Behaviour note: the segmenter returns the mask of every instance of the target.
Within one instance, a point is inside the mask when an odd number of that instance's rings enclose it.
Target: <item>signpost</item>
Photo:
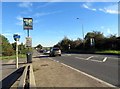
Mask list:
[[[18,68],[18,42],[20,38],[20,35],[16,34],[14,34],[13,37],[16,42],[16,68]]]
[[[92,48],[95,44],[94,38],[90,38],[90,45]]]
[[[32,38],[30,37],[26,37],[26,47],[32,47]]]
[[[29,48],[32,47],[32,39],[33,38],[29,37],[29,30],[32,30],[33,28],[33,19],[31,18],[23,18],[23,29],[26,30],[27,30],[26,44],[27,49],[28,47],[28,52],[26,53],[27,57],[27,63],[33,62],[32,61],[32,53],[31,53]]]

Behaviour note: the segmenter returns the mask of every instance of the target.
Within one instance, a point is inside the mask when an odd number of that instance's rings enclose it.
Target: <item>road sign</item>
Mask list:
[[[30,37],[26,37],[26,47],[32,47],[32,38]]]
[[[14,34],[13,37],[15,41],[19,41],[20,37],[20,35],[16,34]]]
[[[92,46],[96,45],[95,44],[94,38],[90,38],[90,45]]]
[[[23,26],[24,30],[32,30],[33,28],[33,19],[31,18],[23,18]]]

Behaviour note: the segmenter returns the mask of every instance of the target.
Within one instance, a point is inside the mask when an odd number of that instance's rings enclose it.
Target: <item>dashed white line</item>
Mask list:
[[[103,60],[104,63],[107,59],[107,58],[106,56]]]
[[[87,58],[85,59],[88,60],[94,57],[95,56],[91,56]]]
[[[85,60],[85,58],[76,57],[74,58],[81,59]]]
[[[98,62],[102,62],[104,61],[92,60],[90,61]]]

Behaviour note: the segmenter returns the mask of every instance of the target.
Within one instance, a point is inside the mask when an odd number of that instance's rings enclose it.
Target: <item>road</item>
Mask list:
[[[59,56],[55,57],[49,57],[52,59],[58,61],[74,68],[86,73],[95,77],[106,82],[116,86],[119,86],[120,83],[119,80],[120,77],[117,75],[120,75],[120,71],[118,71],[120,68],[120,66],[118,66],[118,62],[119,63],[118,60],[120,61],[120,57],[119,59],[118,56],[106,55],[90,54],[62,54],[62,55],[60,58]]]

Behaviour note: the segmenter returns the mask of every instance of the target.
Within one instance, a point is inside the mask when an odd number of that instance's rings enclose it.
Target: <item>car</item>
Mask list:
[[[43,54],[50,54],[50,51],[49,50],[45,50],[44,49]]]
[[[48,55],[53,56],[61,56],[61,52],[60,48],[54,48],[54,47],[50,50],[50,54]]]

